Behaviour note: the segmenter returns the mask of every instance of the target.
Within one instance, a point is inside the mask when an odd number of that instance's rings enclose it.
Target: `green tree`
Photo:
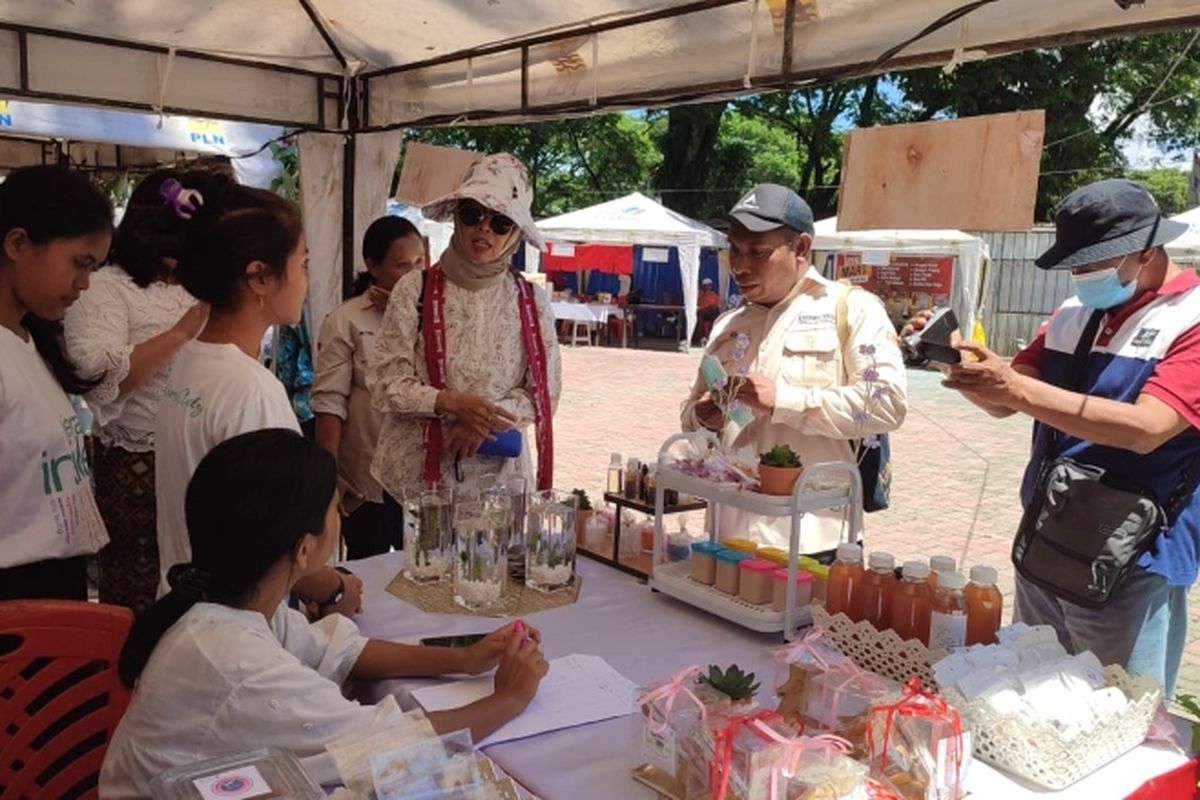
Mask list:
[[[589,205],[645,187],[660,157],[650,134],[650,120],[629,114],[606,114],[589,117],[530,124],[434,128],[414,131],[410,138],[428,143],[465,148],[487,153],[510,152],[526,165],[534,185],[534,216],[547,216]]]
[[[1173,216],[1189,209],[1191,205],[1188,199],[1189,173],[1171,168],[1158,168],[1158,169],[1127,172],[1126,177],[1143,183],[1154,198],[1165,215]]]
[[[760,182],[771,182],[789,186],[798,186],[800,170],[800,157],[790,131],[768,120],[733,110],[724,113],[702,196],[703,202],[697,210],[697,219],[722,218],[750,186]]]
[[[704,217],[711,208],[707,195],[709,170],[716,161],[714,153],[727,103],[720,103],[680,106],[669,109],[666,113],[666,124],[660,130],[657,141],[662,154],[662,161],[654,176],[653,184],[660,194],[664,205],[694,219]]]

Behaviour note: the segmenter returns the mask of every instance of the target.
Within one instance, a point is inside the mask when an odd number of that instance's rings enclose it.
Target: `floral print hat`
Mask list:
[[[541,251],[546,250],[544,237],[535,224],[531,212],[533,190],[525,167],[520,160],[507,152],[484,156],[469,169],[456,190],[424,206],[421,210],[425,216],[436,221],[452,221],[459,201],[470,198],[488,209],[508,217],[517,224],[525,240]]]

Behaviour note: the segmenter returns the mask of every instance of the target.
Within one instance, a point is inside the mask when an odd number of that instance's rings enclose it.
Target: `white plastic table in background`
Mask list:
[[[690,666],[735,663],[755,671],[761,680],[763,703],[771,701],[772,663],[768,651],[782,643],[779,635],[753,633],[662,595],[655,594],[634,577],[582,559],[577,566],[584,583],[577,603],[527,617],[544,635],[543,649],[549,659],[580,652],[600,655],[632,681],[642,686]],[[514,778],[546,800],[653,800],[655,794],[629,778],[635,755],[631,739],[638,728],[637,718],[627,717],[489,747],[486,753]],[[356,619],[364,635],[413,643],[426,636],[487,632],[501,625],[503,620],[467,616],[424,613],[387,593],[385,588],[403,565],[402,553],[392,553],[348,564],[364,581],[364,613]],[[1055,793],[1028,787],[978,761],[974,763],[966,785],[973,800],[1016,800],[1043,797],[1059,800],[1104,800],[1125,797],[1151,777],[1169,771],[1187,761],[1184,756],[1155,748],[1141,747],[1064,791]],[[403,707],[412,707],[411,691],[431,681],[410,679],[382,682],[366,689],[365,699],[374,701],[388,694],[396,694]]]

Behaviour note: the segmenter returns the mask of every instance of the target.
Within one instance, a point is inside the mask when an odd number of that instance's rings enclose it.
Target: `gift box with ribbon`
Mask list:
[[[869,771],[865,765],[846,756],[851,748],[850,743],[839,737],[828,735],[785,737],[773,729],[767,728],[761,732],[773,743],[756,753],[751,760],[749,788],[750,797],[766,800],[849,800],[860,797]]]
[[[641,713],[634,736],[637,766],[632,773],[634,779],[652,788],[662,796],[678,800],[694,800],[708,794],[708,760],[696,751],[696,734],[704,729],[709,718],[729,708],[729,697],[697,682],[702,669],[693,666],[652,685],[641,694],[638,700]]]
[[[803,720],[809,684],[817,676],[845,665],[853,666],[852,662],[826,639],[823,630],[812,628],[800,639],[773,652],[775,667],[775,686],[779,701],[776,711],[789,722],[800,724]]]
[[[766,709],[754,709],[740,710],[735,707],[709,717],[704,729],[698,731],[695,740],[697,755],[708,763],[710,800],[757,800],[757,796],[749,793],[750,766],[757,753],[777,743],[780,738],[787,739],[793,738],[800,732],[776,713]]]
[[[807,682],[803,696],[801,718],[805,731],[811,734],[824,733],[837,735],[849,741],[851,746],[850,757],[859,758],[866,755],[867,722],[870,709],[885,702],[899,691],[900,687],[896,682],[860,668],[852,662],[846,661],[837,664],[826,671],[815,675]]]
[[[971,744],[969,731],[964,731],[960,713],[941,696],[924,691],[918,678],[914,678],[903,686],[898,698],[871,708],[868,727],[869,764],[873,775],[889,780],[906,800],[959,800],[963,795],[963,781],[971,760]]]

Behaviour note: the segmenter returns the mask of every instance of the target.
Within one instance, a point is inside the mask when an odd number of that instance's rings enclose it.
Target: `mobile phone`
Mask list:
[[[961,353],[953,346],[959,329],[959,323],[952,309],[946,308],[938,311],[933,315],[922,330],[905,337],[903,341],[904,349],[920,360],[926,360],[953,365],[961,362]]]
[[[422,638],[419,643],[424,646],[445,647],[469,647],[484,639],[487,634],[468,634],[462,635]]]

